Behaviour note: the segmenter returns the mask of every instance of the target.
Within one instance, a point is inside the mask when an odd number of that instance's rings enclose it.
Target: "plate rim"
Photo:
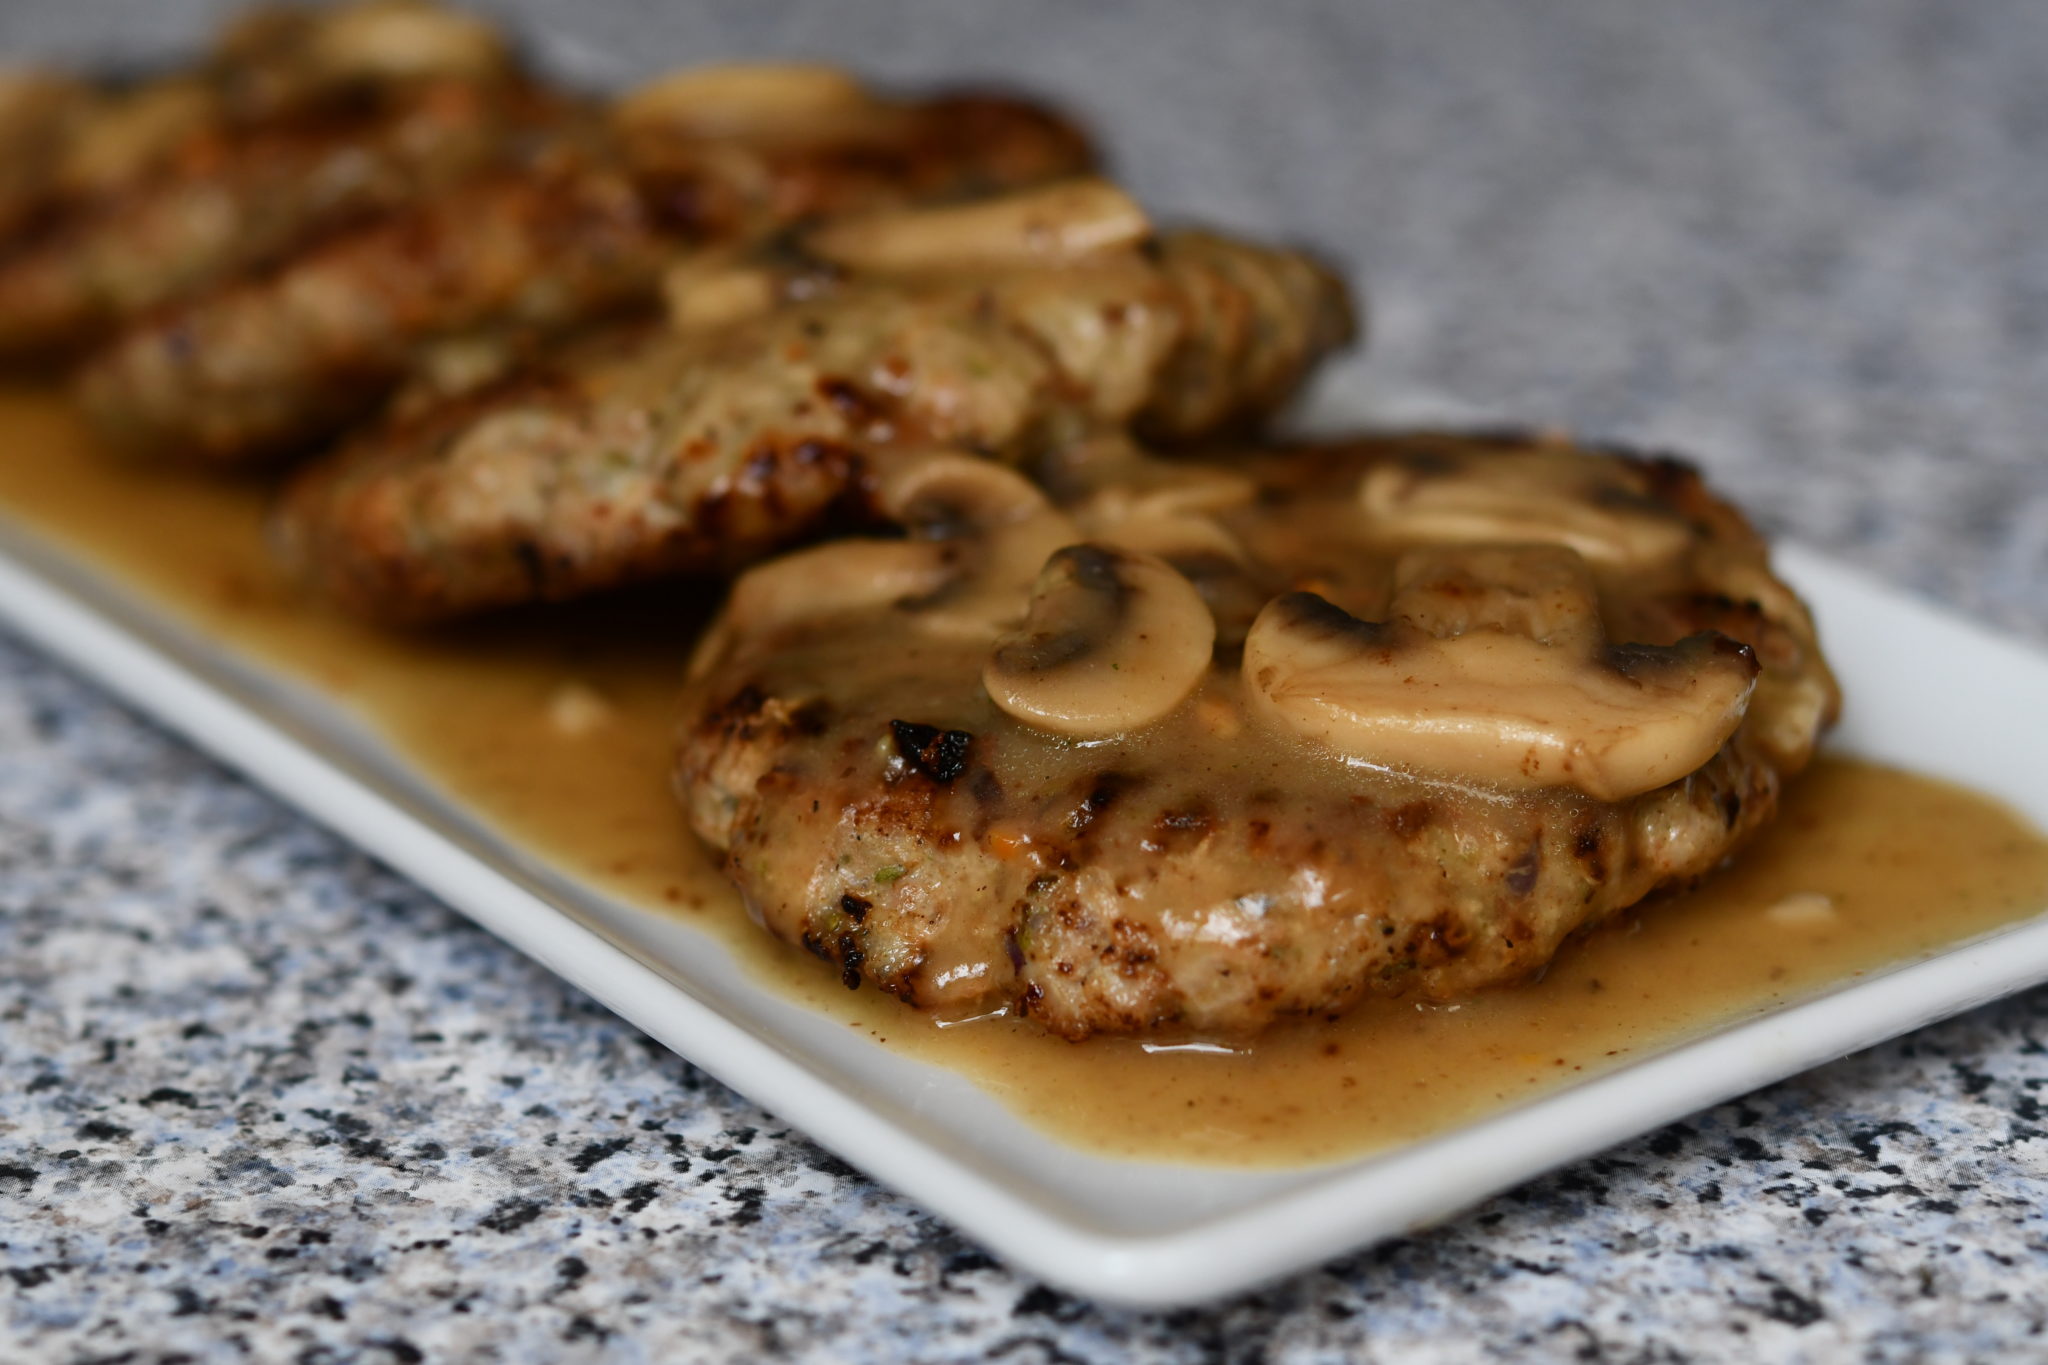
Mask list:
[[[2048,916],[2042,916],[1754,1017],[1407,1146],[1315,1167],[1301,1183],[1252,1204],[1162,1232],[1126,1233],[1091,1227],[1020,1196],[818,1073],[812,1066],[695,994],[455,838],[436,830],[219,680],[208,677],[94,598],[142,610],[148,599],[11,515],[0,516],[0,623],[392,868],[714,1077],[908,1200],[928,1208],[1023,1271],[1095,1301],[1149,1308],[1184,1305],[1244,1292],[1294,1271],[1452,1217],[1498,1192],[1719,1102],[2048,979]],[[1795,543],[1775,550],[1795,585],[1831,580],[1831,591],[1860,591],[1993,648],[2015,666],[2048,670],[2048,654]],[[252,662],[181,623],[227,674]],[[281,693],[305,686],[278,678]]]

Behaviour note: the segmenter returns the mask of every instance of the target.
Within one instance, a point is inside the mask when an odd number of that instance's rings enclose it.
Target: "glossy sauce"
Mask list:
[[[1401,432],[1214,460],[1146,458],[1111,440],[1069,449],[1049,500],[1020,475],[957,453],[905,458],[878,472],[878,499],[913,528],[904,539],[841,538],[742,575],[690,667],[681,760],[695,830],[728,853],[727,872],[770,930],[937,1014],[980,1015],[1027,1000],[1029,1018],[1068,1038],[1171,1018],[1200,1031],[1243,1031],[1340,1005],[1362,988],[1442,1003],[1542,971],[1567,933],[1637,903],[1657,884],[1702,878],[1775,813],[1766,766],[1803,766],[1835,695],[1796,603],[1737,607],[1757,589],[1784,598],[1755,535],[1683,473],[1537,437]],[[1449,523],[1458,544],[1430,545],[1431,517],[1378,513],[1372,491],[1392,477],[1422,502],[1480,508]],[[953,776],[916,775],[898,725],[959,732]],[[1754,657],[1688,637],[1720,625],[1753,642]],[[1578,767],[1573,784],[1529,780],[1555,764]]]
[[[847,993],[829,970],[753,928],[667,792],[672,714],[680,668],[716,590],[688,584],[418,635],[381,632],[311,606],[271,569],[260,535],[267,487],[117,466],[92,446],[62,403],[42,394],[0,392],[0,509],[146,592],[206,631],[354,706],[443,788],[549,862],[631,900],[682,915],[729,942],[764,982],[904,1051],[967,1074],[1037,1126],[1102,1153],[1242,1166],[1324,1161],[1409,1140],[1707,1031],[1720,1023],[1983,933],[2048,905],[2048,840],[1997,803],[1944,783],[1832,758],[1794,785],[1782,816],[1736,865],[1697,893],[1662,900],[1569,948],[1542,981],[1444,1009],[1377,1001],[1338,1021],[1286,1026],[1239,1054],[1109,1039],[1068,1045],[1001,1018],[943,1028],[871,990]]]

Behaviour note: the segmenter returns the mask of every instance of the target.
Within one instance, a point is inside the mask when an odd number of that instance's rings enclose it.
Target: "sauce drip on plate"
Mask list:
[[[1780,818],[1737,862],[1699,891],[1656,901],[1567,949],[1542,981],[1444,1008],[1375,1000],[1341,1019],[1288,1025],[1234,1053],[1202,1040],[1060,1042],[1004,1018],[943,1027],[870,990],[847,992],[827,970],[755,929],[688,829],[668,789],[672,712],[683,663],[718,590],[684,584],[417,634],[385,632],[319,610],[274,571],[261,540],[268,485],[123,466],[96,449],[61,400],[40,392],[0,392],[0,510],[248,657],[299,678],[361,714],[429,779],[543,860],[625,899],[675,915],[729,943],[761,981],[905,1052],[969,1075],[1028,1121],[1082,1147],[1110,1155],[1261,1167],[1325,1161],[1402,1143],[1629,1061],[1727,1022],[2014,923],[2048,905],[2048,840],[1998,803],[1952,785],[1842,758],[1825,758],[1793,785]]]

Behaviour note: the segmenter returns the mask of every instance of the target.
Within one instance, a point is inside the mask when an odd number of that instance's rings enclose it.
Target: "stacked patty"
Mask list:
[[[122,86],[37,73],[0,82],[0,354],[77,356],[85,411],[126,458],[224,471],[286,469],[272,525],[282,565],[328,606],[409,626],[660,579],[693,596],[734,579],[683,685],[677,792],[757,918],[841,975],[942,1015],[1017,1012],[1066,1037],[1163,1030],[1244,1033],[1383,993],[1440,1001],[1537,973],[1572,934],[1712,869],[1771,816],[1839,704],[1809,618],[1746,523],[1682,464],[1530,435],[1401,432],[1290,446],[1261,433],[1358,323],[1346,286],[1310,252],[1150,221],[1058,112],[987,91],[898,96],[821,66],[707,67],[605,99],[550,88],[488,24],[422,0],[358,0],[332,9],[265,9],[232,26],[197,67]]]
[[[295,479],[280,510],[280,542],[330,596],[370,615],[416,621],[694,571],[731,571],[785,544],[865,516],[875,463],[892,452],[945,442],[1011,464],[1055,449],[1081,432],[1143,427],[1182,440],[1225,429],[1269,411],[1352,326],[1342,285],[1308,257],[1196,232],[1156,233],[1124,195],[1099,182],[1076,182],[958,209],[921,210],[835,224],[832,237],[778,241],[737,258],[693,262],[671,280],[671,319],[609,329],[475,394],[370,428]],[[1079,249],[1045,254],[1031,235],[1057,215],[1088,232]],[[892,265],[886,253],[905,239],[922,244],[914,265]],[[977,251],[978,235],[1012,237]]]

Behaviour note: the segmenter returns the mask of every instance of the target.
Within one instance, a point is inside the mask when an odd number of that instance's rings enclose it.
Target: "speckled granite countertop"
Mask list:
[[[1106,1310],[1024,1281],[334,838],[0,637],[0,1361],[822,1360],[1970,1360],[2048,1355],[2047,991],[1995,1006],[1701,1115],[1521,1189],[1439,1229],[1209,1309],[1156,1315]],[[2048,8],[2036,3],[1552,4],[1045,3],[528,4],[554,60],[611,77],[690,58],[765,52],[837,53],[889,75],[988,72],[1059,93],[1096,116],[1133,182],[1157,203],[1336,247],[1371,287],[1378,337],[1362,381],[1385,409],[1509,416],[1691,451],[1770,524],[2038,641],[2048,634]],[[0,51],[148,53],[189,41],[208,6],[184,0],[25,0],[0,10]]]

